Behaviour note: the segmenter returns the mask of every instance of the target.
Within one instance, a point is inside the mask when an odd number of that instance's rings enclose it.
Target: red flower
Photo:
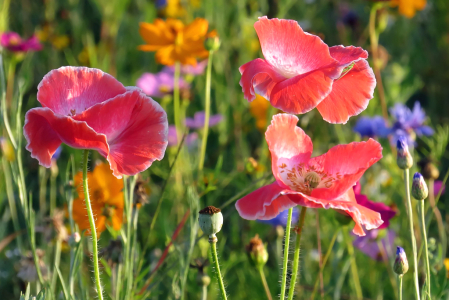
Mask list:
[[[27,141],[26,149],[31,152],[31,156],[38,160],[40,164],[48,168],[51,164],[51,157],[62,142],[74,148],[96,150],[109,161],[110,167],[115,177],[120,178],[124,175],[134,175],[147,169],[154,160],[162,160],[167,144],[168,125],[166,113],[159,104],[143,93],[140,89],[133,87],[125,87],[113,77],[99,70],[82,67],[62,67],[47,74],[39,84],[37,98],[43,107],[35,108],[28,111],[25,117],[24,134]]]
[[[354,187],[353,186],[356,202],[358,204],[379,213],[383,222],[383,223],[378,229],[388,228],[389,224],[389,220],[393,218],[397,214],[394,210],[385,204],[380,202],[374,202],[368,199],[366,195],[361,194],[361,186],[358,181]]]
[[[367,142],[352,143],[333,147],[327,153],[320,156],[311,158],[313,147],[311,140],[302,129],[296,126],[298,119],[295,115],[279,114],[274,116],[272,121],[265,134],[272,158],[272,171],[276,181],[259,189],[237,201],[236,207],[241,217],[249,220],[260,219],[265,220],[274,218],[283,210],[299,205],[314,208],[332,208],[346,213],[352,217],[355,222],[354,233],[361,236],[365,235],[362,225],[369,229],[378,228],[383,222],[380,214],[358,204],[352,188],[367,169],[382,157],[382,149],[379,143],[370,138]]]
[[[296,21],[290,20],[269,19],[261,16],[254,26],[258,35],[265,60],[261,59],[256,59],[243,65],[239,69],[242,75],[240,82],[246,99],[251,102],[259,94],[269,100],[273,106],[289,113],[296,114],[303,114],[317,107],[324,120],[331,123],[346,123],[350,117],[361,113],[368,105],[369,100],[373,98],[373,94],[376,83],[374,75],[366,60],[368,53],[361,48],[352,46],[346,47],[340,46],[328,47],[319,37],[304,32]]]

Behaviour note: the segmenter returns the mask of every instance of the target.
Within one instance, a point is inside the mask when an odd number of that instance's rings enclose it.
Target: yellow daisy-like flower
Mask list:
[[[116,230],[120,230],[123,220],[124,197],[123,192],[123,181],[113,176],[108,164],[102,163],[96,166],[93,172],[88,172],[88,181],[92,210],[96,220],[95,224],[98,235],[106,229],[106,225],[113,227]],[[87,215],[84,198],[84,194],[82,186],[82,182],[83,176],[81,171],[75,175],[75,185],[78,190],[78,196],[73,203],[73,218],[81,230],[87,230],[87,233],[90,234],[90,224]]]
[[[449,278],[449,258],[445,258],[444,263],[445,266],[447,271],[447,278]]]
[[[394,7],[398,6],[399,8],[399,13],[407,17],[407,18],[411,18],[415,16],[417,10],[422,10],[425,8],[427,0],[391,0],[390,4]]]
[[[196,58],[204,58],[208,56],[208,52],[204,46],[204,42],[207,36],[208,26],[208,21],[202,18],[198,18],[188,25],[185,25],[179,20],[169,18],[165,21],[161,19],[156,19],[153,24],[144,22],[140,23],[140,28],[139,33],[146,43],[137,48],[142,51],[156,51],[156,60],[163,65],[172,65],[176,62],[186,65],[191,65],[195,66],[197,62]]]
[[[259,130],[263,132],[266,130],[267,124],[267,116],[268,110],[270,106],[270,102],[266,99],[260,95],[256,94],[256,99],[251,102],[250,103],[250,112],[256,120],[256,126]]]

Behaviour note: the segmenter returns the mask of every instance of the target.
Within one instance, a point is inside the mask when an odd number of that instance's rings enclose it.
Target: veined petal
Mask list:
[[[320,169],[327,173],[327,177],[332,177],[332,185],[328,188],[317,188],[312,191],[311,196],[324,199],[335,199],[340,197],[353,187],[367,169],[372,165],[382,158],[382,147],[377,141],[370,139],[365,142],[355,142],[348,144],[335,146],[326,153],[320,156],[312,158],[308,163],[316,168]]]
[[[363,59],[367,59],[368,57],[368,52],[361,48],[362,47],[357,47],[351,46],[345,47],[341,45],[337,46],[333,46],[329,48],[330,54],[335,60],[337,60],[340,65],[347,65],[353,62]]]
[[[349,117],[357,115],[367,108],[370,99],[372,99],[376,84],[376,80],[373,72],[366,60],[358,60],[353,66],[351,70],[340,78],[334,81],[331,92],[322,102],[318,104],[317,108],[324,120],[330,123],[341,123],[345,124],[349,119]]]
[[[273,218],[286,209],[294,207],[296,204],[290,200],[287,196],[282,196],[281,193],[285,190],[276,182],[260,188],[237,201],[235,206],[241,217],[248,220],[254,220],[258,219],[263,220],[268,220]]]
[[[267,99],[270,99],[270,95],[273,88],[277,83],[282,81],[286,79],[274,69],[274,67],[262,59],[256,59],[243,65],[239,69],[242,77],[239,83],[242,87],[244,94],[245,99],[252,102],[256,97],[256,93]]]
[[[303,74],[334,64],[336,62],[331,56],[329,52],[329,47],[317,36],[305,33],[296,21],[280,19],[270,19],[261,16],[254,26],[259,38],[263,54],[266,60],[282,74],[288,78]],[[331,76],[336,79],[339,75],[339,70],[335,69]]]
[[[296,116],[287,114],[278,114],[272,117],[271,125],[269,125],[265,135],[272,158],[272,168],[273,174],[278,181],[281,180],[280,171],[280,167],[278,162],[280,158],[285,158],[290,159],[296,163],[300,163],[308,161],[310,159],[313,149],[313,145],[309,136],[307,136],[303,130],[296,126],[298,119]]]
[[[31,156],[39,161],[40,164],[48,168],[51,166],[51,158],[56,149],[62,142],[73,148],[84,149],[93,149],[98,151],[101,155],[106,156],[109,151],[106,136],[96,132],[84,122],[75,120],[69,117],[56,114],[48,108],[35,108],[28,111],[25,117],[24,131],[24,135],[27,141],[26,149],[31,152]]]
[[[43,78],[38,87],[37,100],[45,107],[50,108],[53,112],[64,116],[77,114],[96,104],[107,100],[127,91],[124,86],[112,76],[98,69],[82,67],[63,67],[51,71]]]

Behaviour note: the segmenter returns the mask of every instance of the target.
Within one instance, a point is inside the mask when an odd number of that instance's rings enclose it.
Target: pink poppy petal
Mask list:
[[[48,107],[54,112],[65,116],[78,114],[90,107],[96,104],[107,100],[127,91],[124,86],[112,76],[97,69],[82,67],[62,67],[58,69],[53,70],[44,76],[38,87],[37,99],[44,107]]]
[[[282,81],[274,85],[268,98],[273,106],[280,109],[285,112],[295,114],[303,114],[313,109],[324,99],[328,96],[332,89],[333,79],[329,75],[329,69],[320,69]]]
[[[115,177],[120,178],[124,175],[134,175],[145,170],[150,167],[153,161],[163,159],[168,142],[168,123],[166,113],[158,103],[143,93],[139,93],[138,98],[129,118],[129,122],[124,126],[120,134],[112,139],[108,139],[110,149],[109,156],[107,156],[111,168]],[[120,112],[115,111],[116,115],[110,116],[112,118],[120,118]]]
[[[338,198],[333,200],[328,200],[311,196],[305,195],[299,192],[289,191],[283,194],[287,194],[292,201],[299,205],[314,208],[320,207],[322,208],[329,209],[329,208],[346,213],[354,220],[355,226],[353,231],[355,235],[364,236],[365,234],[363,228],[364,225],[368,230],[377,228],[382,225],[383,222],[380,214],[363,206],[357,204],[354,197],[354,193],[352,189],[350,189],[345,194]]]
[[[355,197],[356,201],[359,205],[367,208],[376,212],[380,213],[382,219],[384,223],[377,229],[381,229],[386,228],[389,226],[389,222],[391,218],[392,218],[396,215],[395,211],[385,204],[380,202],[374,202],[368,199],[369,198],[365,195],[355,193]]]
[[[51,158],[54,153],[61,142],[66,144],[73,148],[84,149],[95,149],[105,157],[109,151],[105,135],[97,133],[84,122],[74,120],[70,117],[62,116],[54,113],[48,108],[33,108],[27,112],[25,118],[24,131],[24,135],[27,141],[26,149],[31,152],[31,156],[39,161],[40,164],[48,168],[51,166]]]
[[[296,206],[287,196],[282,196],[281,193],[285,190],[276,182],[260,188],[237,201],[235,205],[238,212],[242,218],[249,220],[254,220],[258,219],[263,220],[268,220],[273,218],[286,209]]]
[[[333,58],[339,62],[339,64],[344,65],[350,64],[352,62],[362,59],[367,59],[368,57],[368,52],[363,49],[359,47],[350,46],[346,47],[345,47],[341,45],[337,46],[334,46],[329,48],[330,54]]]
[[[293,20],[277,19],[270,19],[261,16],[254,26],[259,38],[263,54],[266,60],[278,70],[284,77],[289,78],[302,74],[304,74],[335,63],[329,52],[329,47],[317,36],[310,34],[304,32],[297,22]],[[339,71],[335,69],[332,75],[335,78],[339,76]]]
[[[285,77],[281,75],[268,63],[264,60],[259,58],[242,65],[239,69],[242,77],[239,83],[242,87],[245,99],[252,102],[256,97],[256,93],[268,99],[270,98],[271,91],[277,83],[286,79]]]
[[[272,117],[271,125],[269,125],[265,135],[272,158],[272,170],[274,175],[277,180],[280,180],[280,167],[278,164],[278,160],[282,158],[290,159],[292,162],[299,163],[307,161],[310,159],[313,149],[313,145],[309,136],[300,128],[296,126],[298,119],[296,116],[287,114],[278,114]]]
[[[320,156],[312,158],[309,162],[309,165],[314,166],[323,170],[333,179],[330,188],[317,188],[313,190],[311,194],[313,197],[327,199],[335,199],[346,193],[348,189],[352,188],[368,168],[382,158],[382,147],[377,141],[370,139],[365,142],[354,142],[349,144],[336,146],[332,148],[326,153]]]
[[[367,108],[370,99],[372,99],[376,84],[376,80],[373,72],[366,60],[358,60],[349,72],[342,77],[334,81],[331,92],[322,102],[318,104],[317,108],[324,120],[330,123],[341,123],[345,124],[349,119],[349,117],[357,115]]]

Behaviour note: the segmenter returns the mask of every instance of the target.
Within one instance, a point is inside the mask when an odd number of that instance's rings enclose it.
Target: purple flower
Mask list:
[[[52,160],[58,160],[62,152],[62,146],[59,146],[56,150],[52,157]]]
[[[269,220],[256,220],[261,223],[269,224],[275,227],[279,225],[283,226],[281,227],[286,227],[288,216],[288,209],[283,211],[274,218]],[[293,208],[292,219],[292,224],[296,224],[298,220],[299,216],[299,212],[296,206]]]
[[[387,128],[385,120],[381,116],[367,117],[364,116],[359,118],[356,124],[353,129],[354,131],[358,133],[362,136],[370,137],[370,138],[378,136],[379,137],[385,137],[389,134],[390,130]]]
[[[205,112],[203,111],[199,111],[201,112],[197,112],[194,114],[194,118],[187,118],[185,119],[185,123],[186,127],[196,129],[203,128],[205,123]],[[210,127],[215,125],[222,121],[223,117],[219,114],[214,115],[210,116],[209,121],[209,125]]]
[[[38,38],[34,35],[30,38],[26,40],[23,40],[18,33],[14,32],[5,32],[1,34],[0,42],[1,46],[13,52],[41,51],[42,46],[39,42]]]
[[[442,196],[445,192],[445,186],[442,181],[437,180],[437,181],[434,182],[434,194],[435,198],[439,193],[441,189],[442,190],[441,193]]]
[[[162,97],[172,92],[174,88],[174,75],[171,71],[166,68],[164,68],[161,72],[153,74],[154,73],[144,73],[137,81],[136,85],[144,91],[148,95],[154,97]],[[190,87],[181,77],[179,83],[181,89]]]
[[[394,124],[390,130],[393,135],[393,140],[397,140],[399,136],[405,136],[409,145],[415,145],[415,139],[412,133],[416,133],[416,135],[421,136],[423,135],[428,136],[432,135],[434,133],[433,129],[428,126],[423,125],[426,118],[425,112],[421,107],[419,102],[415,102],[413,109],[414,110],[410,110],[405,104],[398,103],[389,110],[391,114],[395,120]]]
[[[370,257],[375,260],[382,261],[382,252],[385,252],[386,257],[390,257],[394,255],[394,240],[396,236],[395,232],[391,230],[386,230],[386,236],[380,239],[379,240],[379,236],[380,230],[371,230],[367,232],[366,236],[358,237],[354,240],[353,245],[361,251]]]
[[[177,137],[176,128],[174,125],[170,125],[168,129],[168,146],[176,146],[178,145],[178,141]],[[187,135],[184,143],[189,147],[193,145],[198,138],[198,134],[195,132]]]

